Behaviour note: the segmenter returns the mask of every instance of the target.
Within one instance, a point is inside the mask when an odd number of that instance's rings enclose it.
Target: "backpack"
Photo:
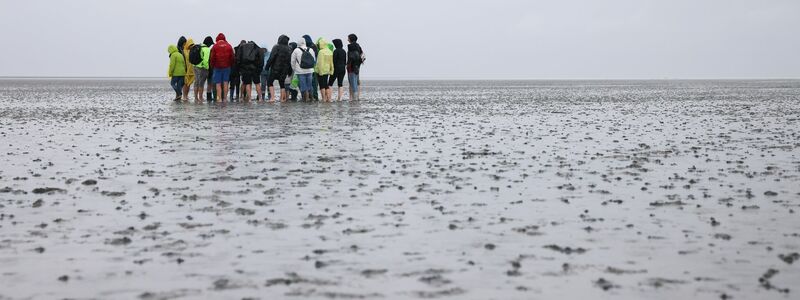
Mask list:
[[[189,62],[193,65],[198,65],[202,63],[202,55],[201,46],[199,45],[194,45],[190,48],[189,55]]]
[[[357,66],[361,65],[363,61],[362,59],[362,55],[359,51],[355,50],[353,51],[349,51],[348,54],[348,60],[352,65]]]
[[[243,46],[240,50],[242,53],[241,59],[241,63],[245,65],[256,65],[258,58],[259,50],[253,43],[248,43]]]
[[[314,68],[316,64],[315,58],[313,56],[310,52],[310,48],[308,48],[305,50],[300,49],[303,53],[301,58],[300,67],[303,69],[307,69]]]

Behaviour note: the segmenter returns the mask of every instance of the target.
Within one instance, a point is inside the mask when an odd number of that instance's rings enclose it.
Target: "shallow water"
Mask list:
[[[675,298],[792,299],[800,278],[800,223],[797,216],[800,194],[800,81],[627,81],[365,82],[364,101],[349,103],[220,104],[173,104],[167,81],[0,80],[0,154],[0,299],[94,298],[99,299],[242,299],[311,298],[315,299],[432,298],[476,299]]]

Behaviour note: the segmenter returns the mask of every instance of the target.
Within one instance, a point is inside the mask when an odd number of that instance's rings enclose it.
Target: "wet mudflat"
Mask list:
[[[0,299],[280,299],[679,299],[792,299],[800,296],[800,217],[800,81],[746,81],[366,82],[365,100],[355,103],[311,103],[200,105],[171,103],[169,86],[163,81],[65,81],[3,80],[0,89]]]

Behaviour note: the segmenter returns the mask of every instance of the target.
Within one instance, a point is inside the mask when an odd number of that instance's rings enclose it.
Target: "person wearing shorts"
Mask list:
[[[204,42],[200,44],[200,48],[201,60],[200,64],[194,65],[195,81],[194,83],[195,87],[194,94],[196,102],[201,102],[204,100],[203,95],[206,85],[210,85],[209,80],[209,65],[210,49],[210,45],[213,45],[213,39],[209,36],[205,38]],[[209,86],[209,92],[212,90]],[[209,99],[210,101],[210,94]]]
[[[263,54],[260,47],[254,41],[250,41],[238,47],[237,54],[237,60],[242,82],[242,97],[245,102],[252,100],[253,90],[253,85],[255,84],[256,95],[255,100],[257,101],[261,100],[261,84],[260,73],[264,66],[263,61],[264,61]]]
[[[216,98],[218,102],[225,101],[228,91],[231,72],[231,68],[235,62],[234,52],[232,47],[226,40],[224,34],[220,33],[216,39],[216,44],[211,48],[210,63],[210,67],[214,69],[212,75],[211,75],[216,86],[217,93]]]
[[[317,39],[317,45],[319,49],[317,57],[317,63],[315,67],[315,72],[317,75],[317,80],[320,91],[322,101],[326,102],[330,102],[332,97],[332,92],[330,89],[328,84],[329,78],[334,72],[333,59],[333,52],[328,47],[328,42],[322,38]]]
[[[219,85],[224,83],[227,84],[230,80],[231,70],[230,66],[226,68],[214,68],[214,72],[212,81],[215,85]]]
[[[265,68],[270,70],[267,82],[269,93],[273,97],[277,95],[274,91],[273,81],[277,80],[280,87],[280,101],[282,102],[287,101],[288,95],[285,91],[285,85],[284,81],[286,77],[291,69],[291,63],[290,63],[292,51],[291,47],[289,45],[289,37],[285,35],[281,35],[278,39],[278,43],[273,47],[267,62]],[[275,100],[271,98],[270,101]]]

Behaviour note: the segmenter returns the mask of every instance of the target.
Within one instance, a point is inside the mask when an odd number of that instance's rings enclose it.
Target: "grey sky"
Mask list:
[[[369,59],[363,70],[365,78],[458,78],[487,79],[512,78],[562,79],[577,78],[800,78],[800,0],[619,0],[487,1],[455,0],[350,0],[302,1],[122,0],[22,1],[0,0],[0,25],[4,30],[4,43],[0,59],[0,76],[165,76],[168,62],[166,48],[182,34],[200,42],[205,36],[224,32],[232,43],[247,38],[271,49],[280,34],[287,34],[294,40],[307,33],[313,37],[344,38],[349,32],[357,33]]]

